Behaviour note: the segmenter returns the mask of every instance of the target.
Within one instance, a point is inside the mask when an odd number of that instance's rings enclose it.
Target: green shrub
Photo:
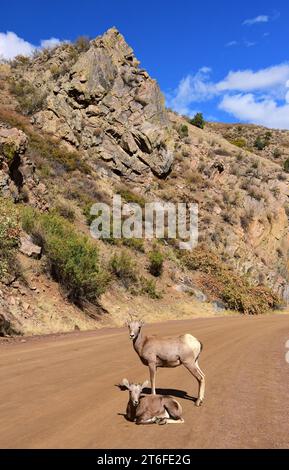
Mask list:
[[[184,124],[180,126],[178,130],[179,136],[182,138],[188,137],[189,133],[188,132],[188,126]]]
[[[85,217],[87,225],[90,226],[92,222],[93,222],[96,217],[96,216],[91,214],[90,212],[93,204],[93,202],[90,202],[86,204],[83,209],[83,214]]]
[[[125,186],[124,185],[120,185],[116,188],[116,192],[128,203],[135,203],[139,205],[140,207],[144,207],[146,202],[144,198],[141,195],[137,194]]]
[[[64,148],[58,141],[49,136],[43,136],[35,132],[28,132],[29,139],[29,143],[28,152],[33,155],[39,155],[46,160],[50,162],[51,165],[55,167],[60,165],[64,170],[70,172],[77,170],[90,175],[91,171],[87,164],[82,160],[80,154],[76,151],[69,151]]]
[[[81,36],[77,38],[74,44],[75,47],[79,53],[85,52],[89,49],[90,45],[90,41],[89,37],[85,36]]]
[[[20,81],[12,80],[10,84],[10,90],[12,94],[16,97],[19,104],[19,109],[22,113],[26,115],[30,115],[35,113],[43,108],[45,104],[47,94],[44,92],[38,89],[31,83],[26,80],[22,79]]]
[[[270,131],[268,131],[265,133],[264,140],[266,146],[270,144],[271,136],[272,138],[272,132]]]
[[[190,120],[190,124],[191,124],[199,128],[203,129],[205,125],[205,121],[202,113],[196,113],[194,117]]]
[[[149,253],[149,260],[150,262],[149,271],[153,276],[157,277],[161,276],[161,275],[163,271],[163,267],[164,257],[162,253],[156,249],[155,249]]]
[[[74,222],[76,217],[75,211],[73,207],[70,203],[66,202],[63,201],[63,202],[57,204],[55,208],[56,212],[61,216],[71,222]]]
[[[184,264],[188,269],[201,272],[203,275],[202,279],[205,288],[209,290],[211,294],[220,298],[230,309],[237,310],[246,314],[258,314],[266,312],[269,308],[273,308],[280,304],[280,300],[277,295],[273,293],[270,289],[264,286],[252,286],[246,276],[239,275],[236,273],[220,260],[216,254],[209,250],[204,245],[200,245],[189,254],[179,253]]]
[[[20,213],[21,224],[24,231],[31,234],[36,222],[37,214],[36,210],[34,209],[30,206],[18,206]]]
[[[22,66],[26,66],[30,64],[30,58],[28,56],[18,55],[13,59],[13,61],[11,63],[12,69],[13,67]]]
[[[59,77],[63,76],[67,73],[68,73],[71,68],[71,65],[67,62],[65,62],[60,65],[53,64],[50,68],[50,71],[54,79],[58,79]]]
[[[237,310],[244,313],[251,314],[261,314],[266,312],[270,308],[274,308],[281,303],[277,296],[268,288],[264,286],[259,286],[253,287],[248,285],[242,278],[239,285],[232,282],[224,287],[222,294],[222,299],[230,309]]]
[[[51,213],[43,214],[35,213],[34,224],[31,221],[31,215],[27,211],[23,211],[22,216],[22,223],[31,233],[35,241],[41,245],[47,260],[47,265],[52,275],[67,291],[69,299],[76,303],[81,305],[85,300],[96,304],[99,297],[105,290],[109,282],[109,274],[101,268],[98,250],[96,246],[89,238],[82,234],[77,232],[72,224],[56,213]]]
[[[77,170],[86,175],[91,173],[91,169],[83,160],[79,152],[75,151],[70,151],[64,148],[59,141],[55,139],[49,134],[42,134],[34,130],[29,126],[26,118],[10,110],[0,108],[0,119],[14,127],[18,128],[25,132],[29,139],[29,143],[27,153],[33,160],[35,160],[40,157],[49,163],[49,166],[55,169],[61,167],[65,171],[71,172]],[[46,175],[48,172],[48,167],[46,170]]]
[[[86,222],[89,227],[98,216],[97,214],[91,214],[91,209],[94,203],[93,202],[89,202],[84,206],[83,213],[86,219]],[[111,219],[110,226],[110,236],[106,238],[101,238],[102,241],[109,244],[114,245],[120,245],[121,243],[121,239],[113,237],[113,228],[112,221]]]
[[[14,142],[7,142],[1,146],[0,150],[3,155],[4,155],[5,159],[9,166],[12,162],[16,154],[16,147]]]
[[[200,186],[203,182],[204,184],[204,180],[201,174],[198,170],[193,169],[187,171],[186,174],[185,178],[187,183],[192,186]]]
[[[266,138],[264,139],[263,140],[261,136],[258,136],[255,141],[254,144],[254,146],[256,149],[261,151],[262,150],[268,145],[268,140]]]
[[[155,280],[151,279],[146,279],[148,278],[141,277],[140,282],[142,287],[141,289],[141,293],[146,294],[152,299],[160,299],[162,298],[162,294],[161,293],[157,291],[156,284]]]
[[[233,140],[230,140],[230,143],[240,148],[245,148],[247,145],[247,143],[245,139],[243,138],[237,138]]]
[[[282,155],[282,153],[280,149],[276,147],[273,152],[273,157],[276,158],[280,158]]]
[[[287,158],[284,163],[284,170],[285,172],[289,173],[289,158]]]
[[[110,267],[113,274],[122,281],[126,288],[133,283],[137,282],[136,268],[133,260],[130,253],[123,249],[120,253],[115,253],[112,257],[110,261]]]
[[[288,218],[289,218],[289,203],[286,202],[283,207],[284,207],[285,212]]]
[[[18,247],[20,239],[20,227],[19,223],[18,214],[12,202],[6,199],[0,198],[0,205],[1,209],[0,214],[0,279],[2,278],[10,272],[14,270],[15,258],[16,248]]]
[[[270,131],[266,131],[265,135],[265,139],[268,140],[270,140],[272,136],[272,132]]]
[[[122,241],[123,245],[124,245],[137,251],[144,253],[144,244],[143,239],[133,238],[124,238]]]

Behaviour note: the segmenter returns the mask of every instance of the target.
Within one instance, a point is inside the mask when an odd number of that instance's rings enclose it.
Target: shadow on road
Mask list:
[[[196,402],[197,398],[192,396],[188,395],[186,391],[174,389],[167,389],[157,388],[156,391],[157,394],[162,395],[168,396],[169,395],[174,397]],[[117,387],[122,391],[127,391],[126,387],[121,384],[117,384],[116,387]],[[151,389],[149,388],[144,388],[143,391],[144,394],[149,394],[151,393]]]
[[[157,394],[161,395],[165,395],[165,396],[169,395],[174,397],[192,401],[194,402],[198,399],[189,395],[188,395],[186,391],[175,389],[167,389],[157,388],[156,391]],[[150,388],[145,388],[144,390],[143,388],[143,393],[148,394],[152,393]]]

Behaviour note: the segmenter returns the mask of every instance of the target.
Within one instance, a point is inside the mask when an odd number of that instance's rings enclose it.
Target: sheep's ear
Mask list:
[[[139,322],[142,327],[145,323],[144,320],[141,319]]]
[[[129,390],[130,389],[130,385],[128,380],[125,378],[122,380],[122,385],[124,386]]]
[[[125,323],[126,326],[130,326],[129,325],[133,320],[133,316],[131,312],[130,314],[129,312],[128,317]]]
[[[142,386],[142,390],[148,386],[149,385],[149,381],[147,380],[142,384],[141,388]]]

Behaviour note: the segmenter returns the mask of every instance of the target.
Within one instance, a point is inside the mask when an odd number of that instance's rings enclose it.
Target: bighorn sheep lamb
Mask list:
[[[205,376],[198,364],[198,359],[202,350],[202,343],[192,335],[186,334],[180,336],[172,337],[147,336],[143,334],[141,330],[143,325],[143,321],[129,320],[127,324],[129,331],[130,338],[133,342],[134,348],[141,360],[143,364],[149,367],[152,394],[156,394],[155,387],[156,368],[161,367],[176,367],[182,365],[187,368],[192,375],[196,378],[199,384],[199,391],[196,406],[200,406],[204,400],[205,386]]]
[[[129,390],[129,399],[126,411],[126,416],[129,421],[133,421],[137,424],[171,424],[184,423],[182,416],[182,407],[173,397],[160,395],[141,395],[142,390],[147,386],[148,381],[146,381],[142,384],[129,383],[128,379],[123,379],[122,384],[124,386]]]

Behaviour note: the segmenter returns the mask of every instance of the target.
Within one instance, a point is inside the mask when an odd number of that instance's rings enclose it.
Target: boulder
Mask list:
[[[216,300],[212,302],[213,310],[216,312],[220,312],[226,310],[227,308],[224,302],[223,302],[219,300]]]
[[[18,328],[14,326],[13,318],[11,314],[7,314],[3,312],[1,313],[0,314],[0,337],[4,337],[11,336],[19,334]]]
[[[41,247],[33,243],[33,242],[30,236],[25,234],[26,235],[21,236],[20,239],[20,247],[19,249],[21,253],[29,257],[36,258],[34,259],[39,259],[41,256],[41,251],[42,251]]]
[[[0,162],[4,160],[9,166],[13,161],[16,156],[23,155],[26,150],[28,142],[28,138],[24,132],[18,129],[14,128],[0,128]]]

